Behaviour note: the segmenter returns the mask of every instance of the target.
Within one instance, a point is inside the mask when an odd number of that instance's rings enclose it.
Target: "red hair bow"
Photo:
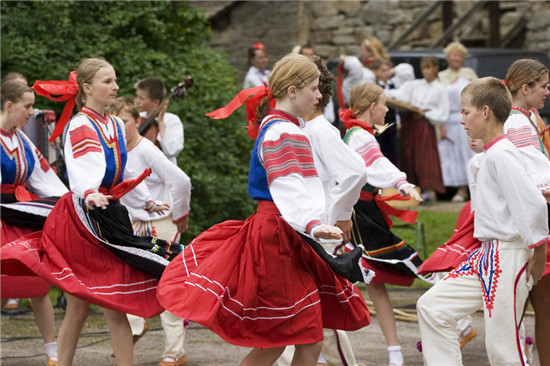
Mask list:
[[[223,119],[229,116],[245,102],[246,102],[246,106],[248,129],[247,135],[255,140],[258,133],[258,125],[256,117],[256,110],[262,99],[267,96],[270,101],[270,107],[275,108],[275,101],[267,86],[258,86],[251,88],[242,90],[225,106],[205,114],[214,119]]]
[[[255,43],[252,47],[254,49],[260,49],[265,50],[266,48],[264,44],[260,42]]]
[[[367,131],[373,135],[374,135],[374,132],[372,127],[365,122],[361,120],[356,119],[356,116],[352,114],[351,110],[349,109],[342,109],[344,110],[340,110],[339,115],[340,118],[347,129],[350,129],[356,126],[360,127]]]
[[[57,137],[61,135],[66,124],[70,118],[75,105],[75,97],[78,92],[78,87],[76,79],[76,71],[70,72],[69,80],[58,80],[46,81],[36,80],[32,88],[37,94],[45,97],[53,101],[60,102],[66,101],[64,108],[53,132],[49,139],[52,143]],[[55,97],[52,95],[59,95],[59,97]]]

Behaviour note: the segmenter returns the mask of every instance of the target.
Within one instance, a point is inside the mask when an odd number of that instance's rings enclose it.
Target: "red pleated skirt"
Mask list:
[[[356,330],[370,324],[370,316],[360,291],[347,280],[335,274],[281,217],[277,208],[272,202],[260,201],[256,212],[245,221],[226,221],[211,228],[197,237],[189,246],[168,265],[159,283],[158,298],[162,305],[177,316],[195,321],[212,330],[228,342],[240,346],[267,348],[296,344],[305,344],[323,340],[323,328]]]
[[[48,294],[50,289],[50,284],[39,276],[13,276],[1,275],[0,280],[0,298],[28,298],[44,296]],[[6,224],[2,219],[0,230],[0,246],[4,246],[8,243],[33,232],[32,229]]]
[[[36,274],[55,286],[87,302],[111,309],[144,317],[152,317],[164,311],[155,297],[158,281],[154,278],[132,267],[121,260],[110,251],[86,229],[75,210],[71,191],[63,196],[55,206],[46,221],[43,231],[31,234],[1,247],[1,273],[11,275],[23,275]]]
[[[435,130],[428,120],[423,118],[415,119],[412,113],[408,113],[403,120],[401,128],[399,166],[400,170],[406,173],[408,181],[424,189],[433,189],[440,193],[445,193],[445,188],[443,182]]]

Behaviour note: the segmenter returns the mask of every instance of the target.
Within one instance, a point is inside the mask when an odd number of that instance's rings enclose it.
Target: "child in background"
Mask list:
[[[156,140],[163,152],[173,164],[177,165],[177,157],[184,147],[184,127],[180,117],[173,113],[167,112],[170,100],[165,100],[166,90],[164,83],[159,79],[155,77],[148,77],[137,82],[134,86],[136,90],[136,105],[140,113],[140,116],[147,119],[158,111],[155,120],[158,125],[158,132]]]
[[[107,109],[109,113],[117,116],[123,121],[125,126],[128,157],[127,167],[134,171],[142,171],[148,168],[152,169],[152,174],[143,181],[153,197],[163,202],[169,202],[170,208],[161,214],[147,212],[140,207],[140,203],[127,196],[121,197],[121,202],[127,207],[132,220],[135,236],[151,236],[178,242],[180,234],[187,230],[188,224],[191,189],[191,182],[188,176],[174,164],[150,141],[138,134],[139,120],[139,113],[132,98],[122,97],[117,99]],[[184,320],[165,310],[160,316],[165,336],[165,347],[162,359],[158,366],[181,366],[187,362],[187,357],[184,350]],[[144,334],[145,327],[143,318],[128,314],[135,341]]]
[[[511,95],[502,82],[496,78],[489,77],[476,80],[464,88],[461,101],[463,116],[462,122],[469,136],[475,139],[483,139],[485,147],[477,169],[470,164],[471,174],[470,190],[472,194],[472,207],[475,211],[474,236],[482,242],[482,246],[443,280],[438,282],[418,300],[417,309],[425,365],[462,365],[462,359],[456,329],[457,321],[483,306],[485,316],[486,346],[490,363],[496,365],[506,364],[515,365],[523,364],[524,360],[517,328],[531,287],[539,281],[545,268],[548,237],[548,218],[546,203],[526,169],[520,153],[506,137],[503,132],[503,125],[512,107]]]
[[[443,183],[440,162],[437,145],[436,131],[434,127],[443,123],[447,120],[449,113],[449,101],[445,89],[437,79],[438,67],[438,60],[433,56],[424,56],[421,61],[421,67],[423,78],[406,82],[397,89],[385,90],[388,97],[408,102],[418,109],[417,113],[412,112],[405,114],[402,123],[399,151],[399,168],[406,173],[410,182],[421,187],[423,191],[423,198],[426,204],[434,204],[436,199],[436,191],[443,194],[445,190]]]
[[[375,271],[376,275],[371,283],[365,285],[369,296],[374,304],[380,326],[388,343],[389,365],[403,366],[403,358],[397,336],[396,326],[392,307],[385,283],[407,286],[411,286],[415,278],[425,278],[417,276],[416,269],[422,262],[417,253],[401,239],[396,236],[390,231],[391,221],[388,216],[388,205],[380,200],[378,193],[379,188],[396,188],[403,197],[409,196],[419,201],[423,200],[411,184],[406,179],[406,174],[398,170],[381,152],[373,130],[374,125],[383,125],[385,116],[388,110],[384,90],[376,84],[364,83],[353,86],[350,97],[350,109],[341,111],[340,116],[347,129],[344,141],[363,158],[363,163],[367,170],[367,184],[363,187],[359,200],[354,208],[351,242],[356,246],[362,244],[365,248],[362,265]],[[413,224],[417,213],[400,211],[411,216],[401,218]]]
[[[376,138],[380,146],[381,151],[394,165],[398,165],[397,133],[398,127],[401,123],[401,117],[398,109],[388,107],[388,111],[385,117],[384,122],[388,127],[384,129],[383,133],[377,135]],[[380,59],[376,59],[368,66],[372,70],[376,77],[375,83],[380,86],[385,90],[396,89],[396,84],[393,79],[392,74],[392,65],[390,61]]]
[[[250,67],[245,77],[243,89],[259,86],[267,86],[271,71],[267,69],[268,61],[269,63],[267,49],[263,43],[258,42],[248,49],[248,62]]]

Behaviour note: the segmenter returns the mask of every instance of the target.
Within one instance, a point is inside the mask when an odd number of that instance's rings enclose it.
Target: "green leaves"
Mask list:
[[[228,103],[240,89],[241,81],[235,80],[236,70],[230,65],[225,56],[212,50],[207,43],[211,33],[207,20],[201,11],[189,7],[184,1],[2,1],[1,6],[2,51],[1,55],[3,75],[11,71],[21,72],[31,84],[36,80],[66,79],[81,59],[87,57],[103,57],[115,67],[120,88],[118,96],[135,95],[134,84],[140,79],[151,76],[159,77],[169,90],[190,74],[194,79],[194,86],[188,90],[187,98],[171,101],[169,111],[180,116],[184,124],[185,134],[185,148],[178,158],[178,164],[191,178],[193,186],[189,230],[181,241],[186,244],[196,235],[213,225],[227,219],[243,219],[253,212],[255,204],[247,195],[248,164],[253,141],[246,136],[244,107],[226,120],[212,120],[204,114]],[[62,103],[55,103],[38,96],[34,107],[41,109],[54,109],[59,117],[63,107]]]

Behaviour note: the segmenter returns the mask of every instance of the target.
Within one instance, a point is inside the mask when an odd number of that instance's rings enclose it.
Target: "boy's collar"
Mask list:
[[[506,134],[502,134],[502,135],[496,138],[484,146],[484,150],[486,151],[493,146],[498,142],[502,140],[507,138],[507,136]]]

